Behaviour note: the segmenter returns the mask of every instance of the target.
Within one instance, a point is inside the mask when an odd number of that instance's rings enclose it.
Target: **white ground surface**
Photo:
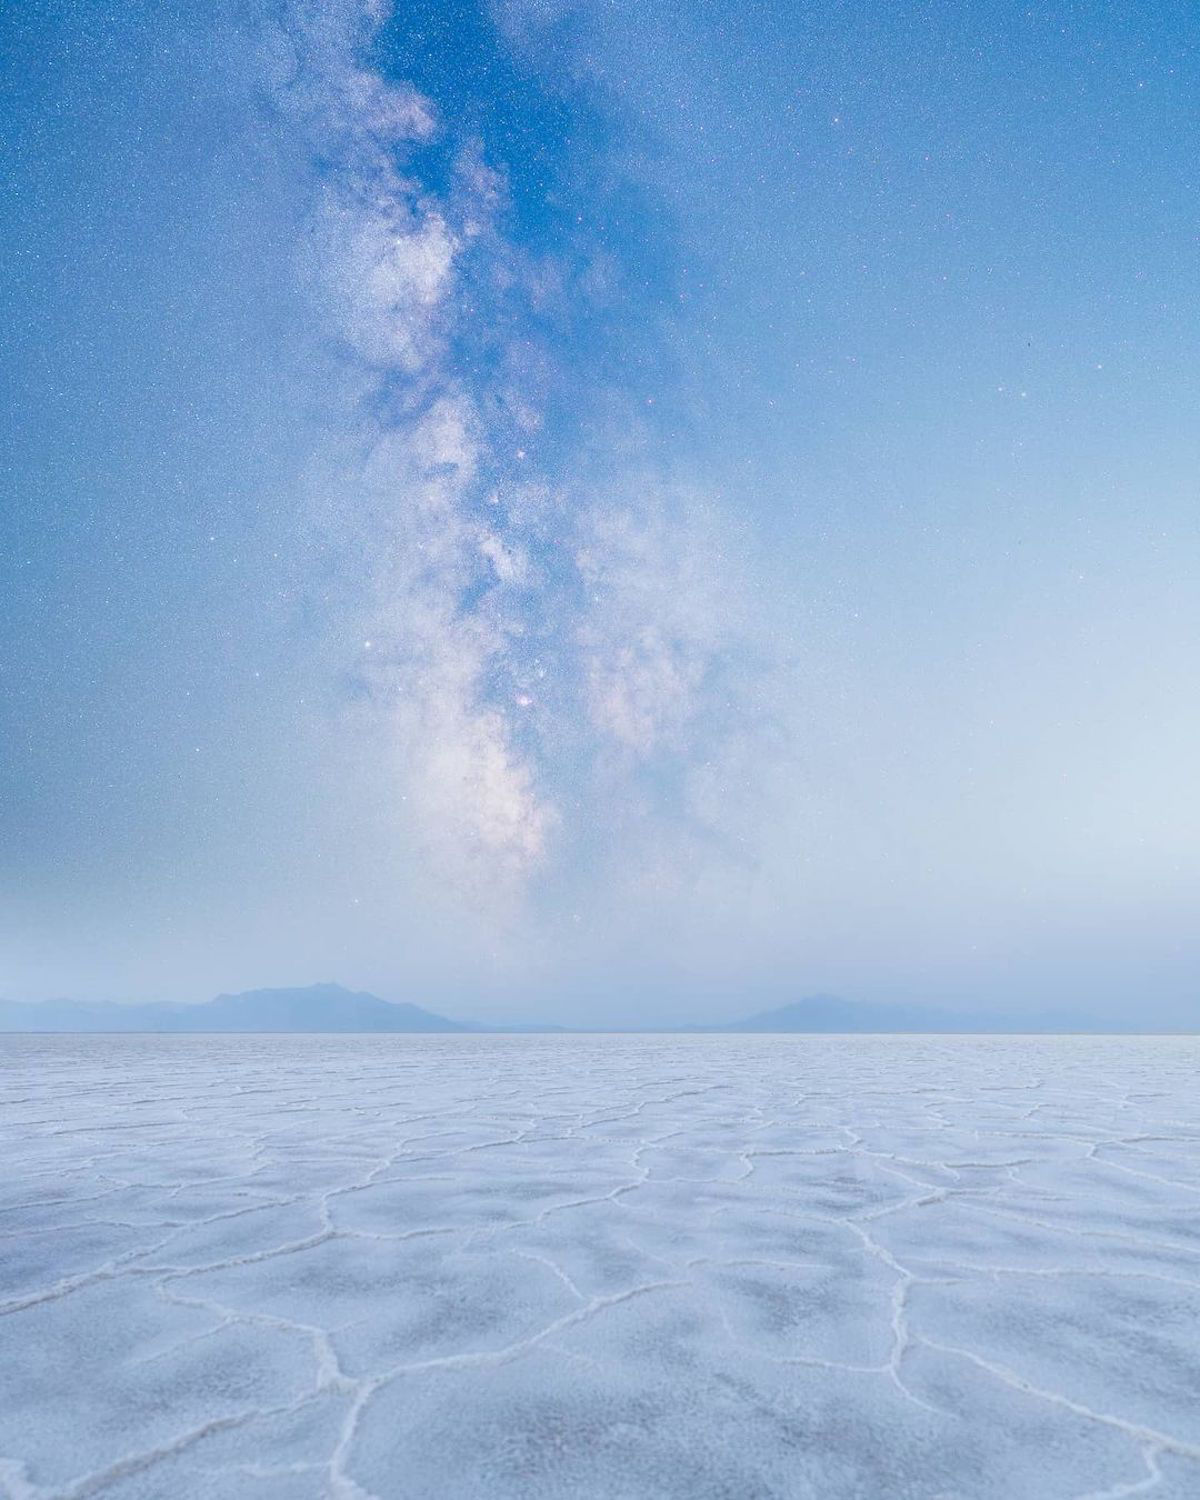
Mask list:
[[[0,1488],[12,1497],[111,1496],[115,1500],[307,1500],[321,1496],[416,1500],[700,1500],[1089,1497],[1200,1497],[1200,1043],[1196,1039],[690,1038],[7,1038],[0,1042]]]

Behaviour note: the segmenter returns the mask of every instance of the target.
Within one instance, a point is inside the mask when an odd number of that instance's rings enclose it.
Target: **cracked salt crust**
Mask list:
[[[387,1037],[6,1037],[0,1073],[0,1492],[13,1499],[468,1500],[748,1500],[902,1496],[917,1500],[1111,1500],[1200,1496],[1200,1041],[1175,1038]]]

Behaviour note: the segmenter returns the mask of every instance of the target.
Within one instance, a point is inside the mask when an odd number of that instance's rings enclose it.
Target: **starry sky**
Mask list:
[[[874,1001],[1196,1025],[1200,894],[1200,20],[1191,4],[755,0],[414,0],[414,4],[15,0],[1,16],[0,303],[0,996],[200,1000],[222,990],[333,979],[466,1017],[620,1024],[727,1018],[822,990]]]

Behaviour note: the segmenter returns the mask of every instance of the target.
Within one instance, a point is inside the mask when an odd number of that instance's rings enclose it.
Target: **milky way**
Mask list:
[[[365,65],[373,30],[345,11],[340,20],[295,18],[274,49],[275,100],[284,123],[307,133],[314,159],[314,212],[301,261],[329,335],[342,349],[357,403],[346,466],[323,480],[321,502],[329,525],[362,576],[361,651],[354,666],[393,742],[396,796],[410,799],[419,834],[437,868],[475,893],[510,895],[541,870],[613,854],[613,839],[597,836],[597,810],[618,804],[625,868],[656,853],[638,847],[638,815],[657,814],[682,839],[720,827],[711,794],[714,760],[722,755],[746,684],[729,669],[744,623],[730,549],[723,549],[711,507],[671,487],[645,452],[609,468],[605,483],[573,478],[570,457],[539,463],[547,388],[570,378],[538,343],[538,301],[569,298],[559,259],[523,253],[505,234],[506,180],[487,160],[487,141],[462,144],[441,191],[421,180],[420,149],[449,133],[430,100]]]

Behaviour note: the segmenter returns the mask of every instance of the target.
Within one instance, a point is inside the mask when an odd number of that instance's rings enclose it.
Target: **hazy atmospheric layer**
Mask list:
[[[229,1500],[641,1499],[908,1500],[1185,1500],[1200,1490],[1200,1117],[1196,1039],[604,1038],[140,1038],[9,1038],[0,1061],[0,1125],[8,1142],[0,1191],[0,1490],[12,1500],[156,1500],[166,1493]]]

